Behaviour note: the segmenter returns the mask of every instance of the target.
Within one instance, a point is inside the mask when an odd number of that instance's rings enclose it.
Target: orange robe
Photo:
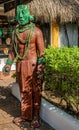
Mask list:
[[[16,68],[17,76],[17,80],[19,84],[21,97],[21,114],[22,118],[26,119],[27,120],[32,120],[33,118],[33,116],[39,116],[40,109],[41,97],[42,84],[42,80],[40,80],[37,76],[37,57],[38,59],[37,51],[37,49],[40,57],[44,52],[44,45],[43,36],[41,30],[39,28],[35,27],[34,32],[31,38],[30,45],[29,43],[28,51],[25,58],[22,60],[18,60],[16,66],[17,70]],[[24,49],[25,45],[21,43],[18,41],[17,40],[18,44],[19,55],[23,55],[24,51]],[[27,39],[26,34],[29,32],[27,31],[24,32],[19,34],[19,35],[22,39],[26,39],[26,37]]]

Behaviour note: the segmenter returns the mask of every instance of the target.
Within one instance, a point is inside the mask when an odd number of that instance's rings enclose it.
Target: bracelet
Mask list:
[[[13,61],[11,59],[7,59],[6,64],[12,65]]]
[[[43,64],[44,66],[45,62],[45,58],[42,56],[43,57],[39,57],[37,61],[38,64]]]

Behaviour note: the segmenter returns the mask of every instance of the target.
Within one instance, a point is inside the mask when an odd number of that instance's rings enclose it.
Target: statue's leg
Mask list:
[[[36,128],[40,126],[40,114],[41,100],[41,95],[42,83],[41,79],[39,79],[35,78],[34,80],[35,82],[33,84],[33,119],[31,123],[31,127],[34,128]]]

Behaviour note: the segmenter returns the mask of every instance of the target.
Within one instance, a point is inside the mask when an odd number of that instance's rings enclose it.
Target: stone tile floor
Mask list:
[[[11,84],[16,81],[12,78],[8,77],[9,78],[0,79],[0,130],[33,130],[33,129],[29,127],[29,123],[27,122],[26,122],[22,124],[20,125],[22,126],[18,126],[13,123],[12,122],[13,118],[20,115],[20,102],[11,94],[11,90],[10,87],[11,89]],[[42,122],[41,127],[36,129],[37,130],[55,130],[48,125],[48,124],[43,121]]]

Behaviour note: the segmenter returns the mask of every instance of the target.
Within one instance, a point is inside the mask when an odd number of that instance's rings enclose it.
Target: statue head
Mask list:
[[[16,11],[17,15],[16,13],[16,18],[19,24],[22,25],[28,24],[29,22],[34,20],[34,15],[33,17],[30,13],[30,11],[29,7],[28,7],[25,5],[18,5],[17,8],[17,13]]]

